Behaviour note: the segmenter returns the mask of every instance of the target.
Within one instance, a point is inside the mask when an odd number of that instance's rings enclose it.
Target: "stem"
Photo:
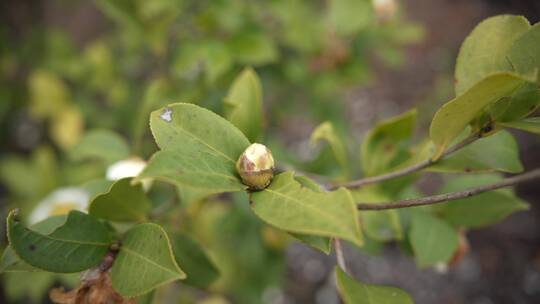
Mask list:
[[[410,199],[393,202],[378,204],[372,204],[360,203],[356,205],[359,210],[380,210],[404,208],[428,205],[466,198],[485,192],[497,189],[514,185],[531,180],[540,178],[540,167],[531,171],[501,180],[501,181],[490,184],[468,189],[463,191],[447,193],[415,199]]]
[[[365,185],[379,182],[395,178],[410,174],[428,167],[440,160],[459,150],[472,143],[483,136],[478,132],[472,134],[460,142],[446,150],[441,156],[441,157],[436,160],[431,159],[431,158],[404,168],[400,169],[396,171],[383,174],[375,176],[363,178],[358,180],[351,181],[343,183],[339,183],[332,186],[331,185],[331,189],[335,189],[339,187],[353,188],[357,188]]]
[[[334,248],[335,250],[337,263],[340,268],[346,273],[349,274],[349,272],[345,262],[344,256],[342,248],[340,239],[336,238],[334,240]]]

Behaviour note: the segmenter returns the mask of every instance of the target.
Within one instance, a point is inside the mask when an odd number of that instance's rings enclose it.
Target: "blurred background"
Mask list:
[[[289,1],[105,0],[5,0],[0,3],[0,212],[4,219],[8,208],[17,207],[28,216],[36,205],[55,190],[76,187],[105,174],[106,168],[117,159],[113,156],[81,152],[81,141],[89,131],[109,130],[127,144],[127,155],[147,159],[157,149],[147,128],[149,111],[175,101],[193,102],[222,114],[222,100],[235,77],[245,66],[252,66],[262,79],[266,132],[261,140],[269,145],[282,163],[339,179],[328,149],[310,146],[310,134],[319,123],[330,120],[355,152],[364,134],[378,121],[415,107],[419,109],[418,138],[425,136],[436,108],[453,97],[453,70],[460,43],[480,20],[498,14],[520,14],[533,23],[540,21],[540,2],[536,0],[423,0],[377,1],[376,7],[368,0]],[[466,233],[471,247],[459,264],[448,269],[417,269],[412,258],[391,244],[368,253],[347,245],[344,252],[354,277],[365,282],[394,285],[406,289],[418,303],[463,304],[540,303],[540,188],[537,181],[517,186],[518,195],[532,204],[529,212],[517,212],[499,224]],[[262,225],[250,212],[244,196],[226,198],[233,204],[213,203],[188,208],[189,224],[184,224],[212,253],[223,275],[209,293],[180,285],[159,290],[160,303],[339,303],[331,278],[334,259],[297,242],[288,243],[280,233]],[[0,303],[48,303],[47,290],[54,285],[72,286],[77,277],[35,273],[11,273],[1,275]],[[519,143],[521,159],[526,169],[540,167],[540,137],[514,132]],[[424,193],[434,193],[441,177],[428,173],[417,182]],[[156,197],[170,193],[166,189]]]

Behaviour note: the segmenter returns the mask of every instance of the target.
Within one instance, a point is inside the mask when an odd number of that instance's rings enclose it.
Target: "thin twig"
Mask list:
[[[462,191],[436,195],[415,199],[410,199],[393,202],[372,204],[362,203],[357,204],[357,208],[360,210],[379,210],[394,209],[412,207],[435,204],[448,201],[461,199],[473,196],[485,192],[497,189],[540,178],[540,168],[528,172],[510,177],[494,183],[474,188],[472,188]]]
[[[336,257],[337,263],[340,268],[346,273],[349,273],[348,269],[346,265],[342,248],[340,239],[336,238],[334,238],[334,246]]]
[[[410,166],[388,173],[370,177],[360,179],[343,183],[339,183],[331,186],[331,189],[335,189],[339,187],[353,188],[357,188],[362,186],[379,182],[403,176],[419,171],[430,166],[440,160],[459,150],[472,143],[483,136],[479,132],[478,133],[474,133],[460,142],[446,150],[439,159],[436,160],[428,159]]]

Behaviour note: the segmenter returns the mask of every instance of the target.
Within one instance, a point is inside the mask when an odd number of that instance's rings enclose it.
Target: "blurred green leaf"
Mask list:
[[[506,189],[483,193],[469,198],[449,202],[438,207],[437,212],[441,217],[454,226],[472,228],[477,228],[493,224],[505,218],[509,215],[517,211],[528,209],[528,205],[522,200],[515,196],[512,192]],[[487,175],[473,175],[469,176],[463,176],[449,180],[441,190],[442,193],[454,192],[495,182],[501,179],[499,176]]]
[[[281,21],[282,25],[280,33],[284,44],[303,52],[310,53],[315,51],[323,45],[325,26],[320,21],[321,17],[318,11],[313,7],[301,1],[290,0],[286,1],[275,1],[271,3],[274,15]]]
[[[344,189],[331,192],[315,192],[302,186],[299,182],[295,180],[292,172],[286,172],[276,176],[268,188],[251,194],[252,210],[264,221],[280,229],[290,232],[313,235],[343,238],[361,246],[362,241],[358,221],[358,213],[350,193]]]
[[[395,210],[385,210],[378,212],[361,212],[361,221],[364,233],[374,240],[383,242],[385,241],[398,240],[402,238],[402,232],[397,211]]]
[[[408,149],[409,142],[413,134],[416,121],[417,113],[415,109],[412,110],[386,120],[380,122],[371,130],[366,135],[362,142],[361,149],[361,160],[363,171],[366,176],[371,176],[384,173],[406,161],[410,156]]]
[[[168,237],[164,230],[158,225],[150,223],[145,223],[136,226],[129,230],[125,236],[120,249],[111,270],[112,287],[123,297],[136,297],[147,293],[159,286],[179,279],[183,279],[187,276],[179,267],[174,258],[170,242]]]
[[[95,179],[88,181],[80,186],[87,192],[89,196],[89,200],[91,201],[97,196],[104,193],[107,193],[114,182],[103,178],[101,179]]]
[[[28,264],[37,268],[52,272],[60,272],[64,273],[77,272],[96,266],[101,260],[107,251],[111,240],[108,229],[96,219],[79,211],[74,211],[70,212],[64,224],[50,233],[46,234],[39,233],[23,226],[21,222],[15,219],[16,211],[11,211],[7,220],[8,230],[8,234],[10,245],[18,256]]]
[[[518,146],[513,136],[509,132],[501,131],[490,136],[480,139],[460,150],[430,166],[427,170],[438,172],[451,172],[455,173],[464,172],[474,172],[499,171],[513,173],[517,173],[522,171],[523,167],[519,158]]]
[[[70,101],[70,93],[68,88],[64,82],[55,74],[44,70],[33,70],[28,77],[28,86],[30,103],[29,107],[32,114],[37,117],[42,118],[48,118],[53,117],[67,106]]]
[[[342,168],[346,176],[349,171],[347,152],[345,145],[341,138],[337,134],[331,122],[325,122],[321,124],[312,132],[310,141],[312,146],[321,141],[326,141],[330,146],[337,161]]]
[[[505,15],[501,15],[486,19],[477,25],[465,40],[462,45],[457,59],[455,71],[456,82],[455,87],[457,96],[463,94],[475,84],[489,75],[496,72],[507,71],[513,71],[512,63],[510,63],[507,56],[515,40],[528,30],[530,26],[526,18],[521,16]]]
[[[132,179],[130,178],[125,178],[115,182],[106,193],[100,194],[91,201],[89,208],[89,214],[107,220],[125,222],[140,221],[144,221],[151,205],[140,184],[136,185],[131,185]]]
[[[375,212],[360,212],[360,221],[363,231],[370,239],[381,242],[401,239],[403,236],[400,220],[397,210],[383,210]],[[382,202],[389,202],[391,199],[381,191],[379,187],[362,187],[360,188],[351,190],[352,195],[356,203],[371,203],[376,204]]]
[[[540,78],[538,78],[538,74],[540,71],[540,23],[537,23],[516,39],[509,51],[508,58],[516,72],[527,75],[531,73],[531,72],[536,74],[537,80],[540,84]]]
[[[49,146],[42,146],[35,149],[32,153],[30,159],[25,159],[18,156],[6,156],[0,162],[0,176],[3,182],[9,189],[12,193],[25,199],[25,201],[33,201],[35,202],[52,190],[57,186],[58,180],[58,171],[57,164],[54,152]]]
[[[193,43],[183,46],[175,57],[173,64],[173,69],[174,73],[185,79],[190,80],[196,79],[202,72],[204,61],[204,55],[205,51],[201,43],[193,42]]]
[[[328,10],[329,18],[333,26],[336,33],[343,35],[349,35],[357,33],[360,30],[368,26],[373,20],[373,9],[370,1],[366,0],[330,0],[329,2],[330,6]]]
[[[345,304],[412,304],[414,303],[411,297],[404,291],[398,288],[380,285],[365,284],[354,280],[341,269],[336,266],[335,271],[337,288],[341,297]]]
[[[80,139],[83,133],[84,121],[80,109],[74,105],[69,105],[57,110],[53,115],[49,129],[49,133],[54,142],[61,148],[65,150],[72,148]]]
[[[219,271],[203,250],[199,244],[185,234],[176,232],[170,235],[174,256],[176,261],[179,265],[181,264],[187,276],[184,283],[190,285],[200,288],[206,288],[217,279],[219,275]]]
[[[114,20],[122,25],[130,27],[138,28],[140,25],[137,19],[136,14],[137,14],[136,1],[124,0],[97,0],[96,3],[104,13]]]
[[[240,191],[245,188],[237,176],[235,165],[237,159],[249,144],[244,135],[229,122],[223,118],[203,108],[190,104],[177,103],[152,112],[150,126],[156,142],[161,150],[154,155],[138,178],[157,178],[176,185],[186,184],[191,187],[200,188],[216,193],[221,192]]]
[[[87,132],[84,135],[77,144],[70,149],[69,154],[74,160],[95,159],[103,160],[108,164],[114,163],[116,161],[127,158],[130,152],[129,147],[124,139],[119,135],[113,131],[107,130],[94,129]]]
[[[2,275],[4,289],[9,302],[6,303],[28,303],[37,304],[42,303],[44,296],[55,283],[62,283],[62,285],[72,286],[74,284],[65,284],[78,279],[78,274],[61,275],[48,272],[9,272]],[[29,282],[24,284],[20,282]]]
[[[4,251],[1,258],[0,265],[0,273],[11,272],[25,272],[42,271],[28,264],[22,260],[18,257],[9,245]]]
[[[411,229],[409,233],[409,237],[414,253],[416,262],[419,267],[424,267],[433,265],[439,262],[446,262],[451,258],[458,244],[458,239],[457,232],[446,222],[433,216],[428,213],[421,210],[417,210],[412,216]]]
[[[207,189],[203,188],[191,187],[187,185],[183,184],[179,184],[175,186],[177,187],[177,192],[181,202],[184,206],[188,207],[194,203],[200,201],[209,196],[219,193],[219,190]]]
[[[155,298],[155,290],[139,297],[137,297],[136,304],[154,304]]]
[[[273,40],[268,36],[259,32],[254,32],[250,33],[242,33],[235,36],[228,42],[229,51],[240,64],[248,65],[259,66],[275,62],[279,57],[278,49]]]
[[[84,62],[88,65],[87,72],[89,85],[101,90],[107,90],[114,81],[114,72],[115,66],[112,51],[106,41],[98,40],[91,43],[85,48],[83,57],[86,62]]]
[[[250,68],[246,68],[242,72],[234,81],[227,95],[224,99],[224,103],[225,117],[234,125],[243,132],[250,141],[254,142],[258,140],[262,131],[263,114],[262,111],[262,88],[259,78],[254,70]]]
[[[218,41],[212,41],[207,44],[205,54],[205,66],[206,78],[207,82],[211,84],[218,80],[221,76],[228,72],[233,66],[232,56],[226,46],[222,42]]]
[[[523,85],[531,82],[530,79],[514,74],[504,72],[493,74],[481,80],[461,95],[443,105],[436,113],[432,121],[430,128],[430,136],[436,147],[434,158],[438,158],[449,144],[463,131],[468,124],[481,115],[485,108],[502,98],[510,96]]]
[[[540,117],[532,117],[531,118],[527,118],[517,121],[500,123],[498,124],[504,127],[516,129],[536,134],[540,135]]]

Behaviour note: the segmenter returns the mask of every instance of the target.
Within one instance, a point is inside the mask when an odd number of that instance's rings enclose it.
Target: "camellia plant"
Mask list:
[[[322,123],[313,131],[312,142],[325,142],[330,148],[334,162],[341,172],[340,176],[325,176],[291,168],[264,138],[263,87],[255,69],[247,68],[236,77],[223,103],[223,116],[192,103],[171,103],[150,113],[150,129],[158,150],[145,162],[142,155],[133,156],[120,136],[105,130],[89,132],[70,150],[73,154],[98,156],[110,162],[105,178],[88,181],[80,187],[88,196],[88,206],[72,205],[44,211],[46,218],[37,213],[28,224],[16,208],[6,217],[9,246],[3,253],[0,268],[3,272],[81,273],[79,287],[69,291],[54,288],[49,295],[55,303],[152,303],[155,289],[178,280],[195,288],[219,291],[214,282],[222,275],[229,276],[220,284],[231,284],[235,274],[252,265],[246,252],[264,245],[238,241],[227,245],[231,253],[245,259],[221,272],[222,244],[209,249],[193,239],[214,239],[205,232],[208,213],[219,217],[228,204],[249,208],[257,219],[245,215],[241,227],[227,229],[236,219],[220,222],[221,238],[234,238],[225,234],[249,235],[263,223],[268,235],[278,235],[278,240],[295,239],[327,254],[334,250],[338,265],[335,270],[336,286],[343,301],[348,304],[371,303],[414,303],[405,291],[392,287],[367,284],[354,279],[349,272],[341,249],[343,241],[360,248],[390,242],[399,242],[405,254],[412,254],[419,267],[455,262],[463,248],[464,231],[492,224],[517,211],[527,209],[527,205],[508,188],[518,183],[540,178],[540,168],[524,172],[518,157],[517,145],[508,128],[540,134],[540,118],[530,116],[540,105],[540,24],[532,25],[522,16],[503,15],[490,18],[480,23],[463,43],[456,64],[455,98],[444,104],[433,117],[427,139],[412,140],[417,113],[413,110],[378,123],[361,142],[360,155],[363,178],[352,180],[343,179],[358,172],[349,172],[350,156],[348,146],[331,122]],[[468,174],[450,178],[438,195],[424,196],[414,190],[413,183],[425,171]],[[155,42],[155,53],[161,55],[160,39],[148,32],[146,37]],[[78,196],[77,192],[65,189],[54,197]],[[206,58],[205,66],[212,75],[215,62]],[[206,56],[217,49],[210,47],[202,54]],[[499,173],[513,173],[512,177],[502,177]],[[259,36],[249,37],[264,45]],[[66,214],[62,208],[75,209]],[[260,56],[271,56],[264,51]]]

